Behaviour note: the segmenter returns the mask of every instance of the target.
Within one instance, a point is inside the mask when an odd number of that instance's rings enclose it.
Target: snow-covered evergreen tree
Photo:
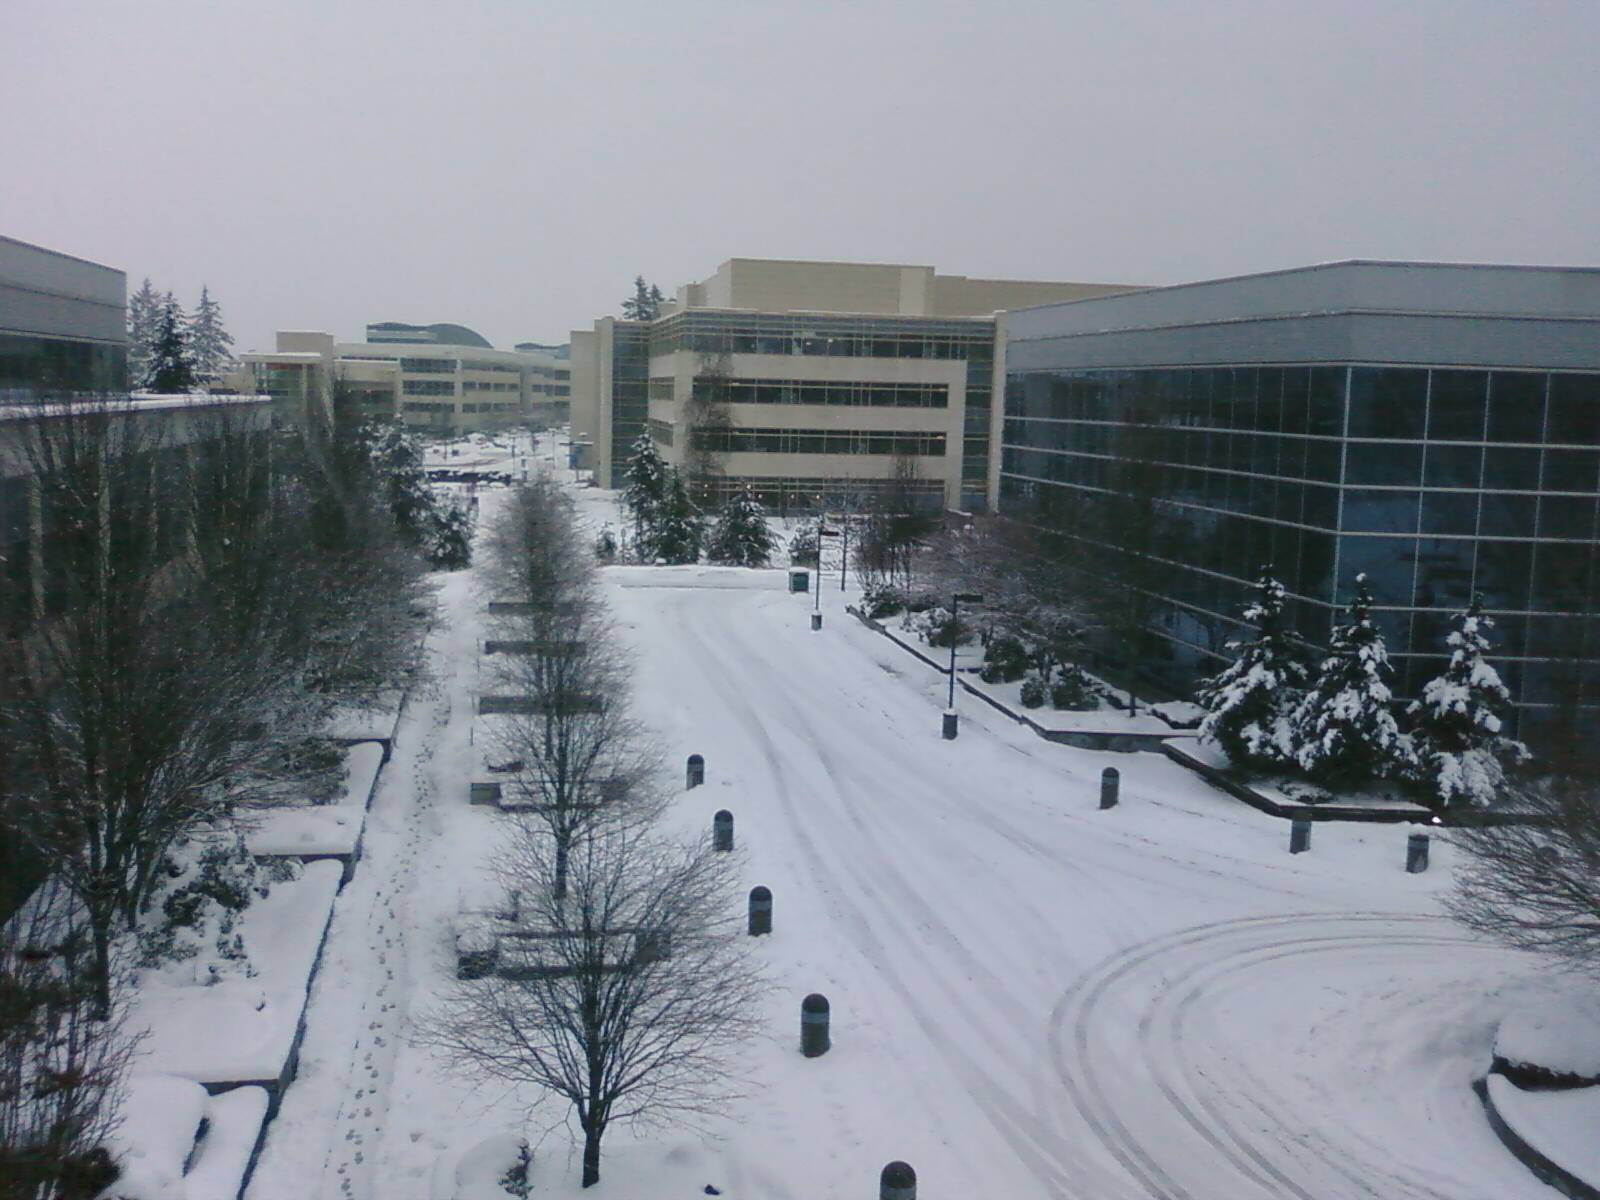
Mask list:
[[[642,275],[638,275],[635,281],[635,294],[622,302],[622,309],[625,320],[649,321],[658,319],[665,297],[656,285],[647,285]]]
[[[234,340],[224,327],[219,304],[209,296],[208,288],[203,284],[200,300],[188,323],[188,341],[196,375],[201,382],[212,383],[219,381],[233,363],[232,345]]]
[[[173,295],[169,293],[162,299],[155,340],[143,382],[144,390],[166,394],[186,393],[194,388],[196,381],[192,359],[185,335],[185,316]]]
[[[650,561],[652,556],[643,551],[652,540],[653,530],[669,494],[669,470],[649,433],[642,433],[634,443],[625,475],[623,503],[634,519],[636,547],[643,561]]]
[[[1332,784],[1357,784],[1374,778],[1405,774],[1415,761],[1410,739],[1401,732],[1391,710],[1392,694],[1388,681],[1391,671],[1383,638],[1371,618],[1372,597],[1364,573],[1356,576],[1356,593],[1349,607],[1349,624],[1334,629],[1328,656],[1322,661],[1315,683],[1296,710],[1292,722],[1297,762],[1312,778]]]
[[[131,387],[140,387],[147,377],[157,338],[162,310],[162,299],[153,289],[150,279],[146,276],[139,290],[129,298],[127,310],[128,354],[128,377]]]
[[[1294,743],[1289,719],[1304,697],[1307,673],[1283,627],[1284,586],[1270,574],[1270,568],[1262,571],[1256,584],[1256,597],[1243,613],[1243,619],[1258,628],[1254,640],[1227,643],[1237,657],[1226,668],[1201,684],[1196,699],[1206,711],[1200,735],[1216,744],[1234,764],[1262,770],[1294,762]]]
[[[1487,634],[1494,621],[1483,613],[1481,600],[1475,596],[1467,610],[1455,614],[1446,642],[1451,655],[1443,672],[1424,686],[1421,699],[1412,703],[1408,711],[1416,722],[1417,776],[1430,793],[1430,799],[1441,807],[1463,804],[1482,806],[1492,801],[1504,783],[1506,762],[1527,757],[1525,745],[1502,735],[1502,715],[1511,698],[1496,669],[1484,659],[1490,647]]]
[[[698,562],[704,537],[704,522],[690,497],[679,472],[669,469],[667,496],[661,507],[654,525],[647,533],[646,560],[677,564]]]
[[[775,544],[775,539],[767,523],[763,507],[747,489],[731,497],[720,511],[707,543],[707,555],[711,562],[744,566],[766,566],[770,560]]]

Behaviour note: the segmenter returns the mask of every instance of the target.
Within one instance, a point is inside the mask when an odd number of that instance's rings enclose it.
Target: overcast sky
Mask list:
[[[822,3],[700,2],[335,2],[2,0],[0,25],[0,232],[108,264],[177,292],[186,305],[209,283],[242,349],[269,349],[276,328],[316,328],[358,341],[368,320],[460,321],[505,347],[518,340],[558,341],[616,306],[640,271],[670,293],[734,256],[911,262],[976,276],[1166,283],[1357,256],[1600,265],[1600,2],[1264,2]]]

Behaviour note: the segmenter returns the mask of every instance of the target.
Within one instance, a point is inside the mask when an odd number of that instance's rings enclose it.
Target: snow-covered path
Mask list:
[[[1428,876],[1401,872],[1405,828],[1318,827],[1311,855],[1285,854],[1286,826],[1227,800],[1155,756],[1096,755],[1045,744],[997,714],[967,705],[958,742],[939,740],[940,677],[837,611],[819,635],[807,628],[808,598],[782,594],[779,578],[699,570],[612,571],[614,608],[638,651],[641,706],[678,754],[704,752],[709,784],[679,801],[684,825],[703,828],[718,807],[734,810],[749,882],[774,888],[778,935],[761,949],[780,985],[769,1007],[773,1037],[750,1064],[760,1090],[717,1157],[731,1196],[806,1197],[860,1192],[885,1160],[912,1160],[929,1195],[1210,1196],[1535,1196],[1545,1191],[1493,1141],[1467,1084],[1485,1068],[1497,991],[1527,976],[1529,964],[1470,940],[1434,914],[1451,856],[1441,845]],[[817,989],[832,999],[836,1048],[823,1060],[801,1061],[793,1046],[798,998]],[[1107,763],[1123,770],[1123,806],[1097,812],[1098,771]]]

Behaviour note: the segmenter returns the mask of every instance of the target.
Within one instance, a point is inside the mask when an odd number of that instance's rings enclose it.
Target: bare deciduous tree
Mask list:
[[[482,978],[459,981],[452,997],[419,1025],[419,1032],[452,1068],[470,1078],[533,1086],[565,1099],[583,1134],[583,1186],[599,1182],[602,1139],[613,1124],[655,1122],[707,1114],[731,1096],[730,1050],[754,1030],[759,978],[750,966],[732,916],[737,911],[724,857],[706,845],[676,846],[653,839],[638,826],[615,825],[590,832],[572,851],[566,898],[555,898],[555,861],[549,839],[518,829],[499,864],[502,883],[519,897],[520,953],[506,949],[516,938],[503,937],[499,970]]]
[[[81,966],[87,951],[72,897],[46,883],[10,920],[0,925],[0,1198],[7,1200],[96,1196],[118,1176],[105,1144],[117,1126],[123,1077],[135,1042],[123,1033],[118,1004],[104,1018]]]

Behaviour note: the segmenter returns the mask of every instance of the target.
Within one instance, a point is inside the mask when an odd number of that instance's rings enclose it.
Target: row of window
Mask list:
[[[406,395],[453,395],[457,392],[454,380],[424,380],[404,379],[403,384],[403,390]]]
[[[432,402],[405,402],[402,410],[408,413],[454,413],[455,405]]]
[[[478,403],[466,402],[461,405],[460,409],[461,413],[497,413],[517,411],[521,406],[517,403],[483,402]]]
[[[401,372],[408,373],[427,374],[454,373],[458,365],[457,360],[440,358],[403,358],[399,360]]]
[[[736,353],[844,357],[962,359],[993,360],[994,322],[988,319],[877,318],[787,314],[727,313],[694,309],[659,320],[649,327],[649,352],[653,357],[683,350],[713,355]]]
[[[463,380],[463,391],[494,392],[520,392],[520,383],[509,383],[474,380]]]
[[[732,379],[716,376],[698,375],[692,384],[696,395],[718,403],[821,405],[914,408],[947,408],[949,403],[948,386],[938,384],[852,381],[826,382],[787,380]]]
[[[945,455],[946,434],[939,432],[916,431],[910,432],[805,429],[728,428],[696,430],[693,436],[694,447],[715,452],[739,453],[903,455],[925,457]]]
[[[1073,421],[1115,421],[1199,429],[1399,440],[1590,446],[1600,443],[1600,374],[1384,367],[1291,366],[1112,371],[1036,371],[1012,373],[1007,382],[1007,415]]]
[[[943,485],[939,480],[744,476],[716,476],[709,480],[713,503],[720,504],[747,491],[765,506],[784,517],[795,511],[858,511],[875,496],[889,492],[897,499],[908,499],[917,508],[936,509],[942,505]]]
[[[58,396],[86,396],[124,393],[128,386],[126,348],[121,346],[53,338],[0,333],[0,399],[21,401]]]

